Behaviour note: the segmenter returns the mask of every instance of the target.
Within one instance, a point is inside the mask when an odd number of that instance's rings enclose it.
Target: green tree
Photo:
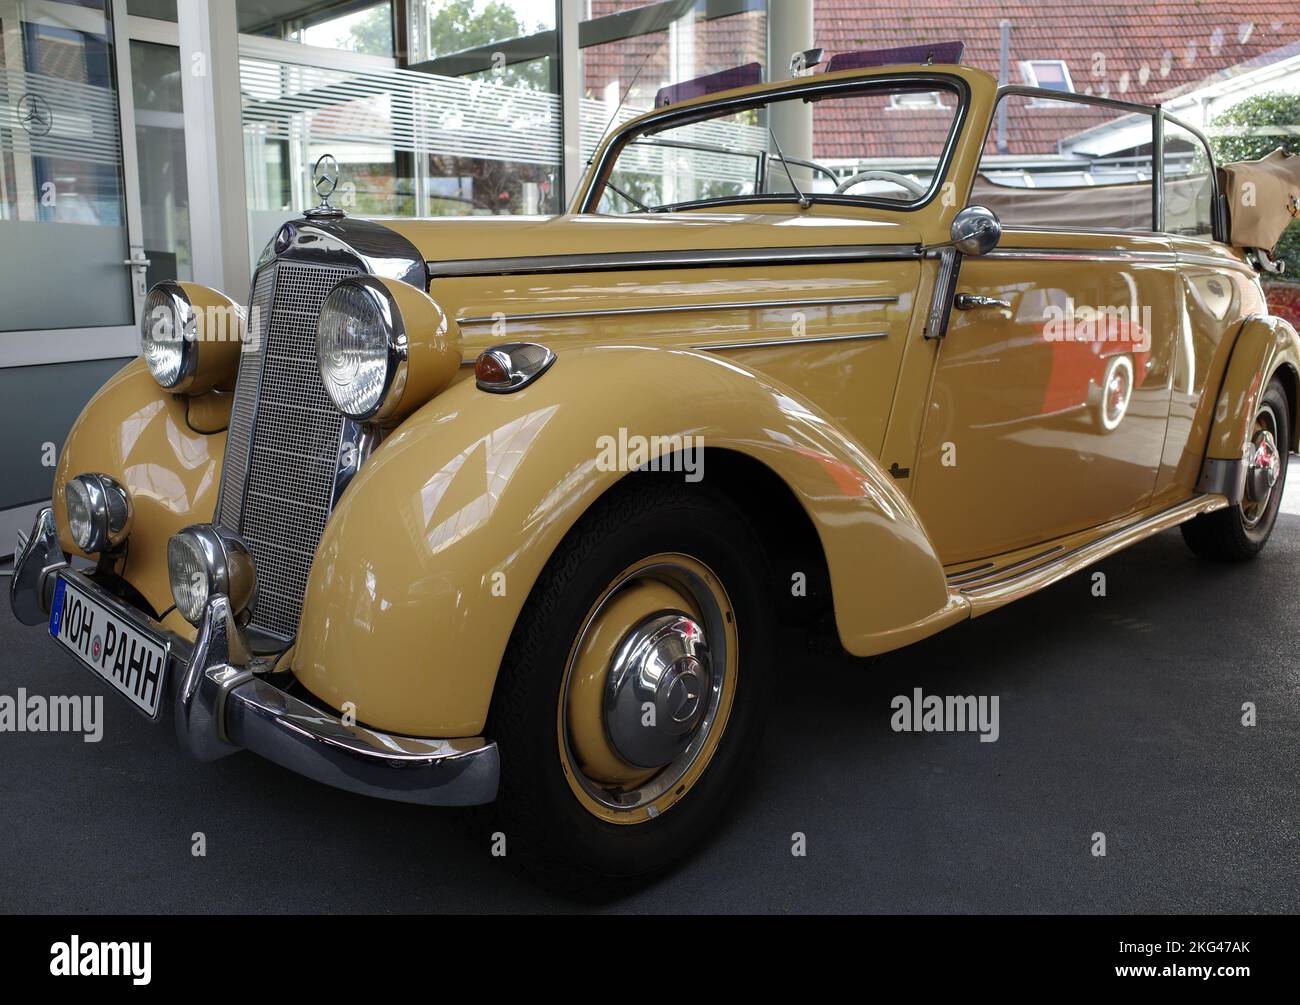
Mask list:
[[[509,5],[499,0],[490,0],[478,11],[474,0],[442,0],[428,21],[429,54],[436,57],[516,38],[530,33],[529,29],[517,18]],[[385,55],[392,54],[392,9],[390,4],[379,4],[349,27],[349,49],[357,52]],[[545,90],[550,87],[550,74],[545,60],[540,59],[530,63],[489,70],[470,76],[502,83]],[[545,26],[539,24],[533,31],[544,30]]]
[[[391,56],[393,52],[393,29],[391,4],[384,3],[376,6],[367,12],[365,17],[359,19],[349,27],[349,43],[347,47],[350,51],[374,55]]]
[[[531,29],[518,19],[510,6],[500,0],[490,0],[478,10],[475,0],[441,0],[427,23],[430,56],[443,56],[468,49],[486,46],[545,30],[545,25],[537,25]],[[549,90],[551,74],[545,58],[470,75],[471,78],[540,90]]]
[[[1216,160],[1220,164],[1264,157],[1278,147],[1290,153],[1300,154],[1300,133],[1283,132],[1259,134],[1254,130],[1271,127],[1300,127],[1300,93],[1270,92],[1243,100],[1217,116],[1209,123],[1216,134],[1210,137]],[[1277,257],[1286,262],[1285,278],[1300,281],[1300,221],[1295,221],[1285,230],[1278,244]],[[1221,135],[1216,130],[1229,130]]]

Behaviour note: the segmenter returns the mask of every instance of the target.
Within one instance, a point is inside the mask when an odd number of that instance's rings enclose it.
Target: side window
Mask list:
[[[1153,231],[1152,148],[1154,131],[1151,114],[1125,112],[1083,100],[1045,98],[1012,93],[1001,97],[981,158],[970,201],[990,207],[1007,227]]]
[[[1213,190],[1210,154],[1201,139],[1189,130],[1166,118],[1164,125],[1163,153],[1165,178],[1164,195],[1164,230],[1171,234],[1209,239],[1213,238],[1212,210]]]

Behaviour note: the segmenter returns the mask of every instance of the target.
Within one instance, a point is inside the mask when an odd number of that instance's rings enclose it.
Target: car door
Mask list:
[[[1100,171],[1085,178],[1044,177],[1030,147],[1016,185],[997,184],[1014,162],[1003,152],[990,159],[987,148],[970,202],[990,206],[1003,220],[1003,236],[993,253],[961,260],[953,311],[937,357],[919,457],[914,501],[945,564],[994,556],[1099,525],[1142,509],[1150,503],[1160,467],[1168,421],[1177,314],[1175,258],[1169,238],[1154,232],[1150,174],[1137,169],[1124,176]],[[1046,136],[1041,121],[1034,123],[1037,142],[1060,151],[1064,140]],[[1079,130],[1079,121],[1067,117],[1062,130]],[[1107,106],[1098,116],[1115,115]]]
[[[1001,250],[963,262],[957,285],[960,294],[1006,301],[1008,305],[955,309],[939,352],[920,458],[915,501],[945,564],[991,556],[1095,526],[1144,508],[1152,495],[1161,460],[1170,401],[1174,278],[1173,257],[1167,240],[1154,236],[1099,241],[1096,235],[1005,231]]]

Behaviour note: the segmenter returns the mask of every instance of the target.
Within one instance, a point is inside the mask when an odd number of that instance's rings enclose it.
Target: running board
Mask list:
[[[1198,515],[1225,508],[1230,504],[1223,495],[1203,494],[1072,547],[1060,544],[1039,551],[1027,558],[1020,558],[1001,566],[993,561],[953,573],[947,576],[950,590],[970,602],[970,617],[976,617],[1035,592],[1147,537],[1178,525]]]

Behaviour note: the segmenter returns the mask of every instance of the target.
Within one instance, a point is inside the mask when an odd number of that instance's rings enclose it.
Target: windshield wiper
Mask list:
[[[642,211],[647,212],[654,212],[650,207],[613,184],[612,182],[606,181],[606,187],[637,207]]]
[[[769,134],[793,190],[797,197],[801,209],[807,209],[812,205],[812,200],[804,194],[795,181],[775,134],[769,124]]]

